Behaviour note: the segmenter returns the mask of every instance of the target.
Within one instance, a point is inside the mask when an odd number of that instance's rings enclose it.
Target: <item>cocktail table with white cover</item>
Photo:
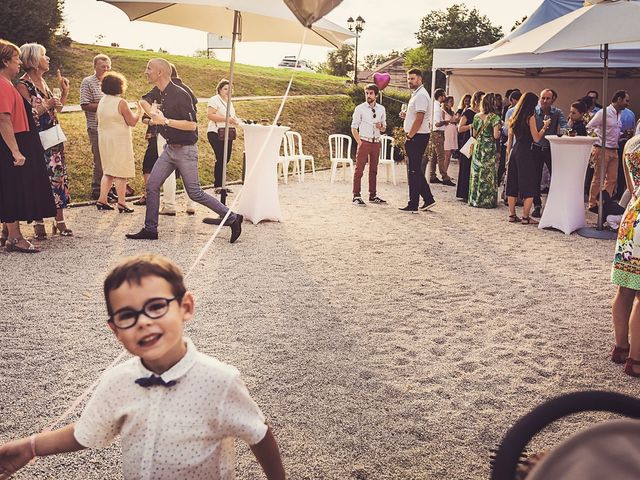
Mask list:
[[[550,188],[543,214],[539,223],[539,228],[553,227],[567,234],[586,226],[586,222],[584,202],[584,181],[592,145],[596,139],[592,137],[578,136],[574,137],[564,136],[560,137],[551,135],[546,137],[550,143],[552,163],[552,171]]]
[[[282,139],[289,127],[267,126],[252,124],[241,124],[244,134],[244,142],[246,159],[244,184],[236,211],[255,224],[263,220],[282,221],[282,214],[279,202],[276,164]]]

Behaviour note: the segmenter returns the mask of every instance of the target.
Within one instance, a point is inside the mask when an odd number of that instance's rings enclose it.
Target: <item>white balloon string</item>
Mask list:
[[[122,350],[118,356],[105,368],[96,380],[79,395],[63,413],[54,421],[45,427],[42,431],[44,432],[52,430],[55,426],[60,424],[74,413],[78,407],[93,391],[99,383],[103,375],[109,370],[118,364],[127,354],[127,350]],[[185,279],[189,277],[197,265],[207,252],[213,242],[217,237],[243,193],[244,185],[242,186],[225,215],[211,236],[200,251],[184,277]],[[258,157],[245,176],[245,184],[253,176],[256,166],[263,158],[264,152],[276,128],[271,128],[259,151]],[[275,127],[279,120],[290,91],[296,71],[294,69],[292,73],[282,100],[271,127]],[[306,40],[307,29],[305,28],[296,61],[296,68],[304,45]],[[265,159],[266,162],[271,159]]]

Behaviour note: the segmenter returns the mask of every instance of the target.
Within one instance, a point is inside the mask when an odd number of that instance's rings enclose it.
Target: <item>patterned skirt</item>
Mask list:
[[[640,228],[638,224],[640,223],[640,197],[628,206],[619,227],[615,253],[611,277],[612,282],[620,286],[635,290],[640,290]]]

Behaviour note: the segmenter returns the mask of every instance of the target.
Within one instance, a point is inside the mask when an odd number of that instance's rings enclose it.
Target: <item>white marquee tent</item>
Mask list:
[[[481,60],[471,60],[476,56],[499,45],[506,39],[513,38],[583,6],[583,0],[545,0],[538,9],[517,29],[493,45],[461,49],[435,49],[433,56],[433,71],[440,70],[447,76],[447,91],[457,100],[464,94],[479,90],[503,93],[510,88],[519,88],[523,91],[530,90],[538,93],[544,88],[552,88],[559,93],[558,106],[566,111],[571,103],[591,90],[600,92],[600,102],[608,103],[608,99],[602,99],[602,61],[599,48],[586,48],[539,54],[520,54]],[[631,109],[640,114],[640,44],[610,45],[610,64],[609,96],[619,88],[629,91],[631,98]]]

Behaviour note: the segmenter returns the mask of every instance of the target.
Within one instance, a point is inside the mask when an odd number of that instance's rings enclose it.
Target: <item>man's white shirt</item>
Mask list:
[[[356,107],[353,114],[351,128],[358,130],[361,137],[368,139],[379,139],[381,132],[376,126],[376,123],[381,123],[386,130],[386,108],[376,102],[372,108],[366,101]]]
[[[422,85],[413,92],[408,104],[408,106],[403,126],[405,132],[409,133],[418,113],[425,113],[422,123],[416,133],[430,133],[431,129],[431,118],[429,113],[431,112],[431,100],[429,95],[423,85]]]

